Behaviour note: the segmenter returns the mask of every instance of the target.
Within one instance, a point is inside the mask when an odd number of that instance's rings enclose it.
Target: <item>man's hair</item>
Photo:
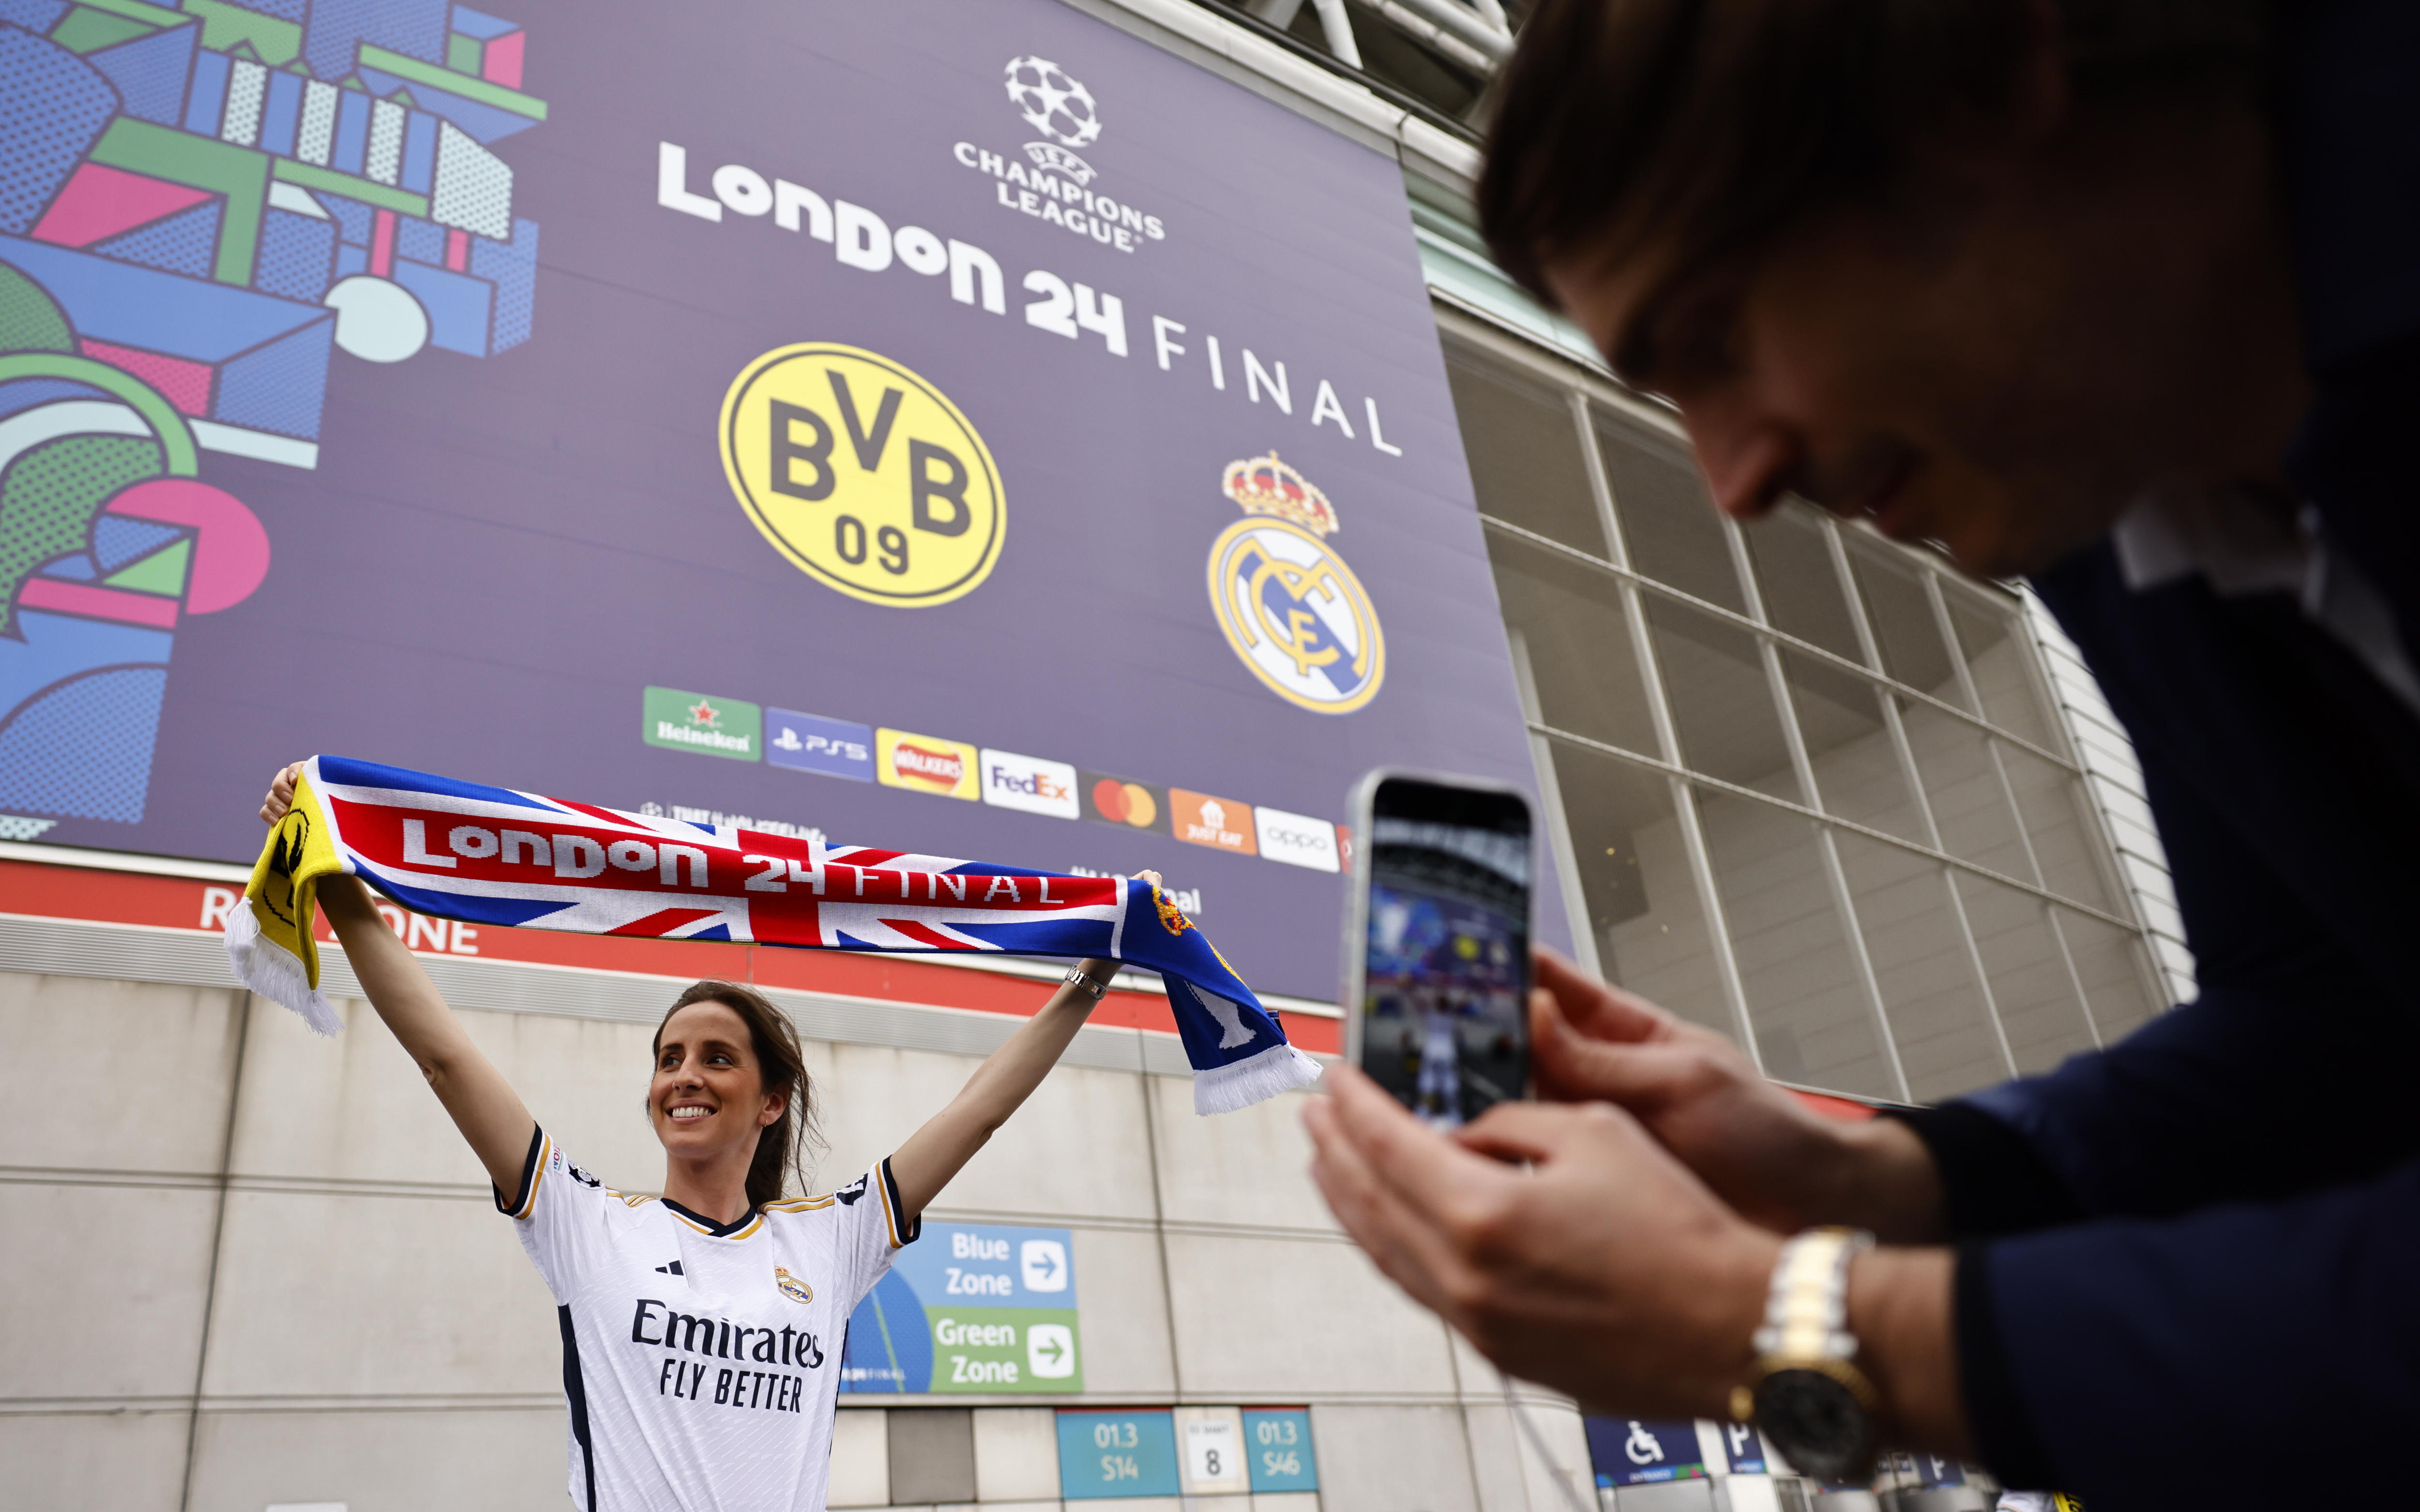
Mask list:
[[[1888,193],[1919,143],[2007,118],[2046,13],[2034,0],[1539,0],[1502,78],[1477,198],[1481,229],[1499,267],[1550,305],[1544,268],[1565,258],[1607,268],[1650,248],[1683,268],[1754,250],[1809,211]],[[2055,17],[2074,94],[2086,100],[2133,86],[2257,77],[2262,33],[2257,0],[2056,0]]]

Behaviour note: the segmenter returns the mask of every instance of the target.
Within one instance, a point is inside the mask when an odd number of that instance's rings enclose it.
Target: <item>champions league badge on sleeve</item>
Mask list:
[[[1274,454],[1229,463],[1222,490],[1242,507],[1248,517],[1230,525],[1213,543],[1208,561],[1208,587],[1217,620],[1231,648],[1263,684],[1286,700],[1311,712],[1338,715],[1357,711],[1376,696],[1385,673],[1384,642],[1377,617],[1365,590],[1326,539],[1341,529],[1336,511],[1322,491]]]

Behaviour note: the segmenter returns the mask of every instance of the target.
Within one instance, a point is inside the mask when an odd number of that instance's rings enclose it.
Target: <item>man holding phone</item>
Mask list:
[[[1934,1110],[1836,1125],[1761,1079],[1733,1045],[1540,955],[1532,1001],[1534,1093],[1441,1135],[1348,1068],[1307,1112],[1327,1199],[1382,1268],[1510,1371],[1633,1413],[1725,1417],[1746,1405],[1801,1471],[1854,1474],[1881,1442],[1984,1460],[2009,1483],[2067,1487],[2098,1509],[2195,1504],[2234,1491],[2252,1446],[2343,1444],[2322,1473],[2340,1500],[2410,1501],[2399,1459],[2350,1447],[2401,1443],[2420,1407],[2420,1122],[2409,1117],[2420,1027],[2409,946],[2420,909],[2420,503],[2409,456],[2420,405],[2420,10],[2404,0],[1542,0],[1507,73],[1480,201],[1499,263],[1579,322],[1623,378],[1680,407],[1720,508],[1748,518],[1790,492],[1904,539],[1932,539],[1978,574],[2026,574],[2087,658],[2136,745],[2199,967],[2200,997],[2103,1051]]]

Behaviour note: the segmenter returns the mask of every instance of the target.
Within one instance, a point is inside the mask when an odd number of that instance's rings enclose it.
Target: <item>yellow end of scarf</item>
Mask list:
[[[271,830],[252,872],[244,901],[261,937],[282,949],[302,965],[310,988],[318,987],[320,970],[312,929],[317,918],[316,887],[318,878],[345,870],[337,850],[328,836],[324,815],[307,775],[298,778],[291,808]]]

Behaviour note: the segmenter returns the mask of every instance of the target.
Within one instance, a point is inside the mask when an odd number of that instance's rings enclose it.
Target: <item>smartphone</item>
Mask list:
[[[1478,779],[1380,768],[1360,780],[1350,806],[1357,854],[1350,877],[1343,954],[1346,1057],[1434,1128],[1456,1128],[1500,1101],[1527,1096],[1529,1075],[1528,990],[1535,841],[1529,804],[1516,789]]]

